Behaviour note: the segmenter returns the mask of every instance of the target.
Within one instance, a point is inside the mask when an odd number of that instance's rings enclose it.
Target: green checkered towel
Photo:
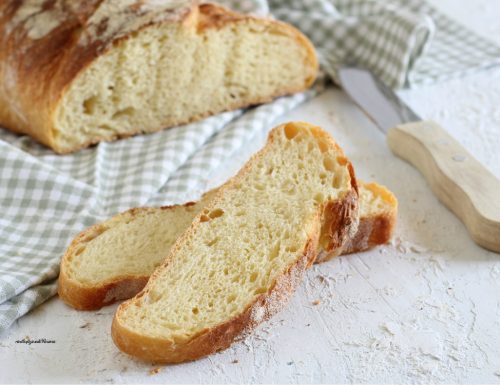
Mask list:
[[[135,206],[171,204],[194,198],[206,184],[211,172],[260,131],[269,129],[277,117],[320,92],[324,83],[321,79],[312,89],[304,93],[278,99],[272,103],[244,111],[233,111],[209,118],[204,121],[152,134],[100,145],[71,155],[59,156],[33,142],[29,137],[17,136],[0,128],[0,330],[5,330],[17,319],[56,293],[56,283],[59,261],[71,238],[84,228],[113,214]],[[273,16],[294,24],[308,35],[317,47],[323,70],[335,79],[336,70],[341,63],[355,63],[370,69],[394,88],[460,75],[499,62],[500,48],[452,21],[422,1],[384,0],[220,0],[226,5],[244,12]]]

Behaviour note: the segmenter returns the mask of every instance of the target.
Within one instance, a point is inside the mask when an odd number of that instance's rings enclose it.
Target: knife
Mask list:
[[[413,165],[423,174],[435,195],[445,205],[464,223],[473,240],[482,247],[500,253],[500,181],[435,122],[423,120],[413,111],[389,88],[380,81],[370,72],[364,69],[355,67],[343,67],[338,72],[340,83],[345,91],[364,111],[387,136],[387,142],[393,153]]]

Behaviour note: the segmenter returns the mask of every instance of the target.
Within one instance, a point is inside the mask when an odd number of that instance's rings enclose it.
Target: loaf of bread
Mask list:
[[[196,216],[212,199],[217,190],[210,190],[198,202],[159,208],[136,208],[117,215],[109,220],[95,225],[83,231],[76,237],[68,248],[62,259],[58,287],[59,297],[70,306],[82,310],[98,309],[113,302],[131,298],[142,290],[153,271],[165,258],[175,241],[187,228]],[[359,227],[354,237],[348,240],[341,254],[360,252],[389,241],[394,230],[397,214],[397,200],[388,189],[375,183],[364,183],[358,180],[359,196]],[[321,253],[316,262],[322,262],[332,256]]]
[[[133,298],[121,304],[114,317],[112,328],[112,339],[122,351],[139,358],[156,362],[178,362],[195,359],[225,348],[236,338],[270,317],[283,307],[301,280],[306,270],[314,260],[320,248],[332,252],[343,247],[346,241],[355,234],[358,223],[358,191],[352,167],[340,148],[327,133],[317,127],[303,123],[289,123],[271,130],[267,145],[250,160],[234,178],[220,188],[214,197],[173,245],[169,254],[152,275],[143,291]]]
[[[104,0],[71,1],[65,0],[1,0],[0,5],[0,126],[30,136],[60,153],[68,153],[102,141],[108,141],[141,133],[148,133],[197,120],[212,114],[269,101],[275,97],[300,91],[310,86],[317,75],[318,65],[314,50],[307,38],[292,26],[274,20],[238,14],[215,4],[199,4],[194,0],[140,0],[134,1]]]

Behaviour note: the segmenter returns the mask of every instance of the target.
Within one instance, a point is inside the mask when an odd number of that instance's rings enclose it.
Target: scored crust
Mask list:
[[[324,130],[306,123],[299,122],[285,124],[272,130],[269,136],[267,145],[250,159],[236,176],[232,178],[218,190],[214,198],[202,212],[196,216],[190,227],[179,237],[162,265],[155,270],[143,291],[133,298],[121,304],[115,314],[112,326],[112,336],[115,343],[123,352],[143,360],[161,363],[173,363],[196,359],[226,348],[238,337],[251,330],[277,312],[290,297],[300,282],[306,270],[313,262],[318,253],[319,240],[323,224],[328,223],[329,233],[334,241],[327,244],[331,252],[336,252],[337,248],[341,249],[348,239],[356,230],[358,223],[358,190],[352,166],[337,143]],[[309,237],[305,244],[302,256],[288,266],[287,270],[272,283],[267,292],[259,296],[241,313],[235,317],[210,328],[203,329],[196,335],[188,339],[173,340],[142,335],[128,328],[120,322],[121,314],[137,300],[148,293],[152,284],[169,264],[185,241],[194,235],[204,211],[213,209],[227,189],[236,188],[237,184],[244,174],[248,173],[254,160],[267,152],[278,130],[289,125],[306,127],[313,136],[322,139],[337,150],[347,166],[350,176],[350,190],[337,200],[337,204],[328,204],[323,207],[318,207],[316,218],[308,232]],[[339,226],[334,229],[333,224]]]
[[[229,103],[223,111],[237,109],[267,102],[279,96],[287,95],[307,89],[315,80],[319,67],[314,48],[307,38],[299,31],[291,25],[268,18],[260,18],[233,12],[219,5],[209,3],[199,5],[197,1],[186,1],[184,6],[174,12],[173,10],[151,11],[145,14],[139,12],[144,1],[137,1],[137,8],[131,6],[126,9],[130,18],[129,23],[104,37],[86,38],[92,26],[91,21],[92,17],[104,0],[93,0],[82,2],[68,2],[61,0],[46,3],[41,12],[53,16],[57,24],[44,35],[35,39],[30,34],[28,29],[30,18],[18,19],[17,14],[23,3],[16,0],[3,0],[0,5],[0,125],[16,133],[27,134],[61,154],[76,151],[102,141],[105,137],[95,137],[76,147],[67,149],[58,147],[54,125],[57,110],[63,97],[71,85],[96,59],[123,42],[142,29],[165,23],[178,23],[187,28],[195,28],[201,32],[205,29],[218,28],[230,24],[245,23],[257,20],[261,23],[278,27],[282,32],[294,37],[306,51],[311,69],[311,76],[307,78],[303,87],[286,87],[272,95],[242,102]],[[155,132],[167,128],[196,121],[223,110],[206,112],[181,121],[162,122],[159,126],[149,128],[147,132]],[[138,127],[136,131],[115,135],[111,140],[129,137],[141,133],[142,129]],[[107,26],[116,15],[109,14],[103,25]]]

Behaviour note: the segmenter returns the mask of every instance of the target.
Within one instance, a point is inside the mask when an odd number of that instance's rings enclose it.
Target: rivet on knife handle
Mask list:
[[[485,248],[500,253],[500,181],[482,165],[442,128],[436,123],[429,121],[412,123],[403,124],[389,130],[387,137],[388,143],[393,152],[419,169],[425,177],[439,200],[458,216],[466,226],[469,232],[476,243]]]

